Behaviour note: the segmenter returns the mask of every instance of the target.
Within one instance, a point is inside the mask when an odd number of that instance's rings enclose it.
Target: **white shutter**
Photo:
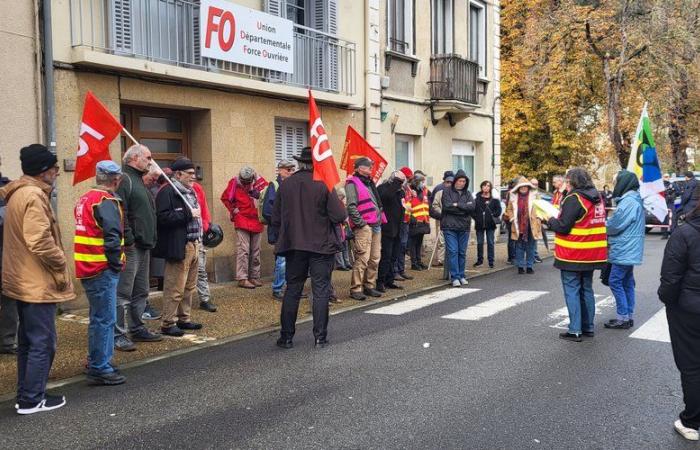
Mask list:
[[[275,121],[274,129],[275,131],[275,145],[274,149],[275,153],[275,166],[280,160],[284,159],[284,140],[283,125],[277,121]]]
[[[321,44],[314,52],[314,84],[322,89],[336,91],[338,90],[338,69],[339,67],[337,42],[322,35],[317,35]],[[312,6],[311,12],[312,16],[311,24],[314,29],[336,36],[338,32],[338,0],[311,0]]]
[[[193,64],[197,65],[201,64],[201,56],[200,33],[201,28],[200,23],[200,6],[201,0],[195,0],[193,8],[192,26],[193,48]]]
[[[132,13],[131,0],[111,0],[112,24],[112,31],[113,47],[116,51],[131,53],[133,48],[132,33]]]
[[[308,145],[308,126],[307,122],[286,120],[282,119],[275,119],[275,166],[281,159],[292,159],[293,156],[298,156],[302,148]]]
[[[265,11],[269,14],[276,16],[282,17],[286,17],[286,4],[285,0],[265,0]]]
[[[308,145],[309,132],[308,131],[308,125],[305,123],[301,123],[295,127],[295,148],[292,155],[299,155],[302,149]]]

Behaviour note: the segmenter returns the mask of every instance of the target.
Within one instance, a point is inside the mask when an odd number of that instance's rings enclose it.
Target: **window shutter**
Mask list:
[[[201,34],[200,17],[200,8],[201,0],[195,0],[193,8],[192,26],[193,48],[193,64],[197,65],[201,64],[201,53],[200,38]]]
[[[285,0],[265,0],[265,10],[267,13],[275,16],[284,17],[287,15],[285,13],[286,9],[286,4]]]
[[[116,51],[131,53],[133,48],[132,35],[132,11],[131,0],[111,0],[112,4],[112,38],[114,41],[114,47]]]
[[[294,155],[299,155],[302,148],[307,146],[308,138],[308,132],[306,123],[298,125],[295,129],[295,144],[293,152],[290,157]]]
[[[337,42],[322,35],[317,35],[321,43],[314,52],[314,68],[315,86],[327,90],[338,91],[338,69],[339,67]],[[338,31],[338,0],[311,0],[313,4],[311,11],[312,17],[312,27],[317,30],[332,35],[337,35]]]
[[[275,166],[280,160],[284,159],[284,134],[283,130],[284,126],[280,123],[276,121],[274,128],[275,130]]]

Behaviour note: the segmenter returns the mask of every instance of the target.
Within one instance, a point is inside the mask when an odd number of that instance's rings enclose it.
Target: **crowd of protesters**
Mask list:
[[[547,239],[546,229],[555,233],[554,267],[560,270],[563,293],[571,322],[560,338],[576,342],[594,336],[595,310],[593,274],[600,269],[615,298],[617,315],[604,324],[607,329],[628,329],[634,326],[635,292],[634,267],[643,263],[645,216],[637,175],[623,170],[617,176],[613,190],[598,191],[586,170],[577,167],[553,178],[552,205],[558,209],[557,215],[544,214],[538,180],[519,177],[510,182],[503,204],[491,181],[483,181],[473,196],[469,178],[463,170],[444,172],[442,182],[429,192],[426,173],[403,166],[377,185],[372,177],[373,160],[358,157],[343,189],[328,189],[324,183],[313,179],[312,150],[307,146],[293,159],[278,162],[276,180],[266,184],[251,166],[242,167],[220,196],[236,232],[235,277],[241,290],[261,288],[261,239],[264,232],[275,253],[271,297],[281,302],[279,348],[292,349],[299,306],[306,280],[310,278],[315,346],[328,346],[329,302],[340,302],[331,281],[333,270],[351,271],[350,298],[361,301],[403,288],[399,282],[412,279],[406,267],[406,255],[410,258],[409,271],[426,271],[430,265],[446,266],[449,282],[455,288],[467,285],[466,268],[469,235],[474,221],[477,255],[473,266],[495,265],[495,234],[500,225],[508,232],[508,258],[522,275],[532,275],[539,259],[536,242]],[[163,171],[154,164],[148,147],[136,144],[125,152],[122,165],[103,160],[96,165],[95,185],[79,198],[75,208],[74,275],[81,283],[89,303],[87,378],[92,384],[117,385],[127,380],[112,362],[114,350],[131,351],[142,345],[205,328],[190,317],[196,292],[202,311],[217,312],[210,294],[206,269],[207,248],[217,246],[223,239],[222,227],[213,223],[193,162],[181,156]],[[50,198],[59,169],[55,155],[42,145],[32,144],[19,152],[24,175],[14,183],[0,177],[0,191],[3,232],[2,299],[0,306],[0,352],[17,354],[17,413],[27,414],[59,408],[65,404],[65,397],[46,394],[46,384],[56,348],[55,312],[59,303],[75,299],[73,283]],[[698,270],[691,244],[700,234],[697,187],[690,172],[678,216],[685,224],[671,235],[664,258],[659,298],[666,303],[674,355],[681,374],[686,407],[675,427],[686,437],[696,436],[700,420],[700,309],[695,293],[700,292]],[[163,293],[162,313],[148,304],[151,275],[160,277]],[[434,220],[435,246],[433,253],[424,250],[424,236],[431,234],[431,216]],[[159,333],[151,332],[145,324],[144,319],[161,320]]]

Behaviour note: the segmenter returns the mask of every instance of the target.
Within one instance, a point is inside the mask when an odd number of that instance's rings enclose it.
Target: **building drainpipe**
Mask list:
[[[495,112],[496,103],[501,100],[501,96],[499,95],[493,99],[492,110],[492,115],[491,119],[492,125],[492,144],[491,167],[491,180],[495,180],[495,121],[496,117]]]
[[[42,32],[43,74],[44,102],[45,116],[45,138],[48,143],[48,148],[52,153],[56,154],[56,137],[55,114],[54,77],[54,68],[52,36],[51,5],[51,0],[42,0],[42,15],[43,25]],[[51,203],[53,208],[57,213],[57,189],[54,185],[51,195]]]

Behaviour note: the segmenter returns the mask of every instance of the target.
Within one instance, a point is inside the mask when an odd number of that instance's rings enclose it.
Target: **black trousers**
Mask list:
[[[401,251],[401,241],[400,236],[393,237],[389,237],[382,233],[381,244],[381,257],[379,265],[379,271],[377,281],[377,286],[385,286],[394,283],[395,278],[394,263],[399,256]]]
[[[413,266],[422,263],[422,246],[424,238],[424,234],[419,234],[409,237],[408,246],[411,262]]]
[[[681,382],[685,407],[679,417],[685,427],[696,429],[700,429],[700,314],[689,313],[676,306],[667,306],[666,310],[674,358],[677,367],[681,375]]]
[[[286,261],[286,276],[287,288],[283,300],[281,312],[281,338],[291,340],[295,333],[295,325],[297,318],[300,299],[306,280],[310,275],[312,290],[313,332],[316,339],[325,339],[327,335],[327,329],[329,314],[329,300],[332,291],[331,278],[335,260],[335,254],[328,255],[302,251],[291,251],[285,255]]]

